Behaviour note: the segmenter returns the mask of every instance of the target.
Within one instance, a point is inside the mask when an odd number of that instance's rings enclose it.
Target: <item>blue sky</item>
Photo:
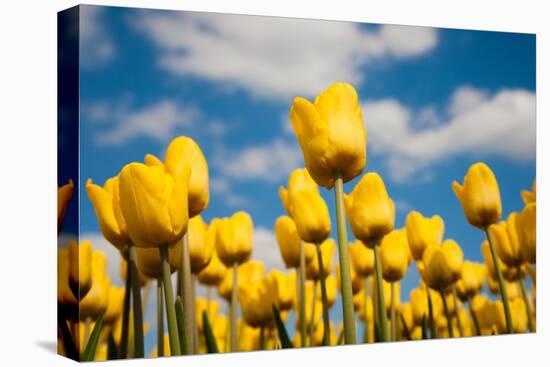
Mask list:
[[[81,156],[81,193],[88,177],[99,183],[116,174],[128,162],[141,161],[147,152],[162,156],[169,141],[180,134],[190,136],[199,143],[208,161],[211,181],[211,204],[202,217],[208,220],[244,209],[253,216],[256,230],[254,257],[264,260],[270,268],[282,266],[272,229],[275,219],[284,212],[276,190],[285,183],[292,169],[303,166],[302,156],[287,117],[294,96],[311,98],[336,81],[353,83],[358,91],[368,135],[368,170],[380,172],[397,207],[396,226],[401,227],[409,210],[417,210],[427,215],[440,214],[446,222],[446,237],[456,239],[468,259],[480,261],[481,232],[469,226],[451,189],[453,179],[461,181],[469,165],[482,159],[494,170],[500,185],[504,214],[523,208],[519,191],[530,187],[535,176],[535,35],[398,26],[384,26],[322,21],[85,6],[81,8],[80,136]],[[87,197],[81,196],[80,232],[103,247],[93,209]],[[412,269],[403,284],[402,298],[408,298],[408,292],[417,282],[416,269]],[[334,214],[333,193],[322,190],[330,210]],[[345,191],[350,193],[357,180],[345,184]]]

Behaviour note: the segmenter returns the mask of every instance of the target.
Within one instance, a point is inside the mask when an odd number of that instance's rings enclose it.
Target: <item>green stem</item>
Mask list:
[[[431,291],[430,289],[426,287],[428,306],[430,333],[430,338],[432,339],[437,338],[437,330],[434,319],[433,310],[433,305],[431,295]]]
[[[300,245],[300,265],[298,269],[297,277],[299,282],[298,288],[299,298],[298,297],[299,303],[298,302],[299,309],[299,315],[298,315],[301,340],[301,347],[307,347],[306,336],[306,316],[305,293],[305,253],[304,244],[301,240]]]
[[[265,348],[265,329],[262,325],[262,327],[260,327],[260,333],[259,348],[260,350],[264,350]]]
[[[517,268],[518,277],[517,281],[521,291],[522,297],[526,306],[526,310],[528,323],[529,331],[531,332],[535,332],[536,328],[533,321],[531,311],[531,307],[529,299],[523,282],[520,275],[521,274],[521,270],[519,266]]]
[[[180,341],[176,317],[173,289],[171,279],[168,248],[168,244],[164,244],[159,247],[162,267],[163,290],[164,290],[166,312],[168,325],[168,330],[170,343],[171,355],[175,356],[181,354]]]
[[[193,327],[193,343],[194,353],[197,354],[199,353],[199,341],[198,328],[196,310],[196,278],[195,274],[191,274],[192,303]]]
[[[310,320],[309,329],[309,346],[314,346],[314,340],[315,320],[315,310],[317,294],[317,282],[315,279],[313,282],[313,294],[311,306]]]
[[[395,299],[395,282],[391,282],[391,286],[390,290],[391,294],[390,293],[391,300],[390,298],[391,306],[391,312],[390,310],[391,316],[391,341],[396,341],[396,334],[397,336],[396,329],[396,320]]]
[[[448,330],[449,338],[453,338],[454,337],[452,321],[447,302],[445,294],[443,290],[444,289],[440,289],[440,294],[442,299],[444,310],[445,315],[447,320],[447,326]]]
[[[128,245],[128,268],[131,269],[130,276],[131,274],[131,283],[133,300],[134,336],[134,356],[137,358],[144,358],[144,346],[143,323],[143,312],[141,296],[141,290],[139,282],[139,273],[136,261],[136,251],[133,245]]]
[[[164,356],[164,330],[163,297],[162,281],[159,277],[157,280],[157,346],[158,356],[160,357]]]
[[[460,337],[464,337],[464,331],[458,308],[458,300],[455,283],[453,283],[451,287],[454,305],[454,315],[456,319]]]
[[[335,184],[334,189],[335,193],[338,241],[338,252],[340,268],[341,289],[344,327],[345,344],[356,344],[356,334],[352,290],[351,281],[350,264],[346,223],[344,207],[344,201],[343,180],[341,171],[335,174]]]
[[[186,343],[186,354],[189,355],[193,354],[194,350],[194,332],[195,314],[193,311],[193,295],[189,249],[189,237],[187,232],[183,237],[182,266],[181,272],[182,280],[182,299],[183,303],[185,339]]]
[[[233,280],[231,296],[231,302],[230,325],[230,352],[236,352],[238,348],[237,345],[237,300],[238,278],[238,263],[233,263]]]
[[[324,328],[323,337],[323,345],[325,346],[330,344],[330,326],[329,315],[328,300],[325,280],[326,280],[325,270],[324,268],[320,244],[317,244],[316,246],[320,277],[320,281],[323,312],[323,324]]]
[[[368,297],[370,292],[369,289],[369,278],[367,275],[364,280],[365,284],[364,285],[365,289],[364,310],[364,318],[365,316],[364,325],[364,335],[363,340],[364,344],[369,342],[369,337],[368,339],[369,333],[368,310]]]
[[[503,305],[505,316],[506,321],[507,333],[513,333],[513,327],[509,305],[509,302],[507,292],[504,281],[499,262],[494,246],[487,228],[485,228],[485,232],[489,245],[492,259],[497,277],[498,282]]]
[[[130,306],[131,284],[131,269],[128,263],[126,267],[127,271],[125,283],[125,288],[123,308],[123,313],[121,337],[121,344],[119,347],[119,359],[127,359],[128,345],[129,323]],[[124,256],[126,262],[127,260],[127,256]]]
[[[84,349],[87,346],[89,337],[90,335],[91,327],[91,321],[90,317],[85,318],[84,333],[83,343],[82,344]]]
[[[477,316],[474,311],[473,309],[472,302],[472,298],[469,298],[468,301],[469,308],[470,314],[474,324],[474,326],[476,333],[477,336],[480,336],[481,334],[479,323]]]
[[[379,240],[374,246],[375,271],[376,279],[377,301],[378,305],[377,309],[379,314],[379,325],[381,333],[382,341],[387,341],[389,340],[386,310],[385,303],[384,287],[383,285],[381,265]]]

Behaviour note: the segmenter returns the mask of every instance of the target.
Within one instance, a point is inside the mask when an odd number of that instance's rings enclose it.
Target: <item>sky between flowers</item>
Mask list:
[[[529,188],[535,176],[535,35],[279,18],[82,6],[80,20],[81,171],[80,192],[84,193],[85,180],[90,176],[97,184],[114,175],[128,162],[141,161],[147,152],[163,157],[168,141],[179,135],[187,135],[198,141],[209,163],[211,203],[203,216],[206,220],[244,210],[252,214],[255,225],[255,245],[253,257],[263,260],[268,268],[283,267],[272,229],[275,219],[284,212],[277,191],[294,168],[303,166],[303,158],[287,116],[294,96],[312,98],[335,81],[352,82],[358,90],[368,134],[368,170],[380,172],[397,207],[397,226],[403,226],[407,212],[414,209],[426,215],[440,214],[446,222],[446,236],[462,245],[466,258],[481,261],[480,249],[481,233],[468,225],[451,188],[451,181],[462,179],[469,165],[481,159],[490,165],[499,180],[505,214],[522,208],[520,190]],[[99,232],[94,212],[86,195],[81,196],[80,232],[98,247],[109,249]],[[417,282],[416,269],[412,269],[403,284],[403,298]],[[118,284],[118,262],[110,265],[111,279]],[[330,209],[334,214],[333,193],[322,190]],[[344,187],[349,193],[355,184],[355,180]]]

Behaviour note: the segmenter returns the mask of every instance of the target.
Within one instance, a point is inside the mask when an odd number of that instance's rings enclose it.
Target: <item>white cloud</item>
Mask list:
[[[91,68],[101,66],[114,58],[116,52],[114,45],[106,30],[101,18],[104,10],[104,7],[84,5],[80,7],[80,16],[79,20],[80,24],[80,62],[83,67]]]
[[[273,269],[284,269],[285,267],[281,257],[277,241],[274,232],[266,227],[255,227],[254,234],[254,241],[253,258],[261,261],[265,264],[267,272]]]
[[[447,108],[448,120],[422,129],[412,129],[414,111],[393,98],[365,102],[362,107],[369,136],[369,146],[373,153],[383,155],[394,179],[398,181],[407,179],[425,168],[446,158],[457,155],[480,154],[496,155],[516,160],[530,160],[535,158],[535,94],[529,91],[517,89],[504,89],[491,96],[470,86],[457,89],[451,98]],[[430,172],[424,172],[424,178],[429,178]]]
[[[256,179],[274,182],[288,176],[292,170],[300,166],[303,160],[300,148],[296,142],[288,142],[281,139],[277,138],[269,143],[262,145],[257,145],[248,147],[236,152],[221,152],[215,159],[215,163],[226,176],[237,179]]]
[[[100,144],[118,144],[139,136],[148,136],[156,139],[160,141],[165,141],[176,135],[176,128],[186,127],[190,127],[197,119],[199,112],[195,109],[191,107],[182,107],[173,101],[166,99],[140,109],[133,111],[124,109],[112,115],[115,121],[112,128],[98,134],[96,141]]]
[[[220,197],[222,202],[226,205],[231,208],[242,208],[250,205],[251,203],[249,199],[234,192],[228,179],[223,177],[219,177],[214,176],[209,178],[209,188],[212,193]]]
[[[367,29],[356,23],[238,15],[191,13],[160,14],[142,11],[140,18],[136,21],[137,27],[148,35],[158,47],[158,62],[161,67],[179,76],[191,75],[223,83],[225,88],[229,86],[243,88],[255,96],[266,98],[291,98],[297,95],[313,96],[335,81],[345,81],[359,85],[364,79],[363,67],[375,61],[391,58],[415,57],[432,49],[437,44],[437,33],[433,28],[388,25],[384,25],[374,29]]]

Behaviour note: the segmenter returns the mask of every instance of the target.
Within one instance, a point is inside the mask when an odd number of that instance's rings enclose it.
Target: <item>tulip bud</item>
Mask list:
[[[88,318],[96,319],[105,312],[108,306],[110,293],[109,290],[111,284],[109,278],[106,274],[106,258],[104,253],[95,251],[92,257],[92,285],[85,297],[83,297],[79,304],[79,314],[81,320],[85,320]]]
[[[304,244],[304,247],[309,247],[314,250],[308,250],[316,253],[314,246],[320,246],[325,276],[327,276],[332,272],[333,262],[334,255],[336,251],[336,247],[335,243],[333,239],[328,239],[320,245],[315,245],[307,243]],[[306,262],[306,278],[309,280],[320,280],[320,269],[318,260],[318,256],[316,254],[313,256]]]
[[[503,221],[489,226],[489,235],[494,244],[497,255],[508,267],[518,267],[523,261],[520,250],[520,243],[518,229],[518,214],[514,212],[509,215],[509,216],[506,222]]]
[[[252,252],[253,242],[253,225],[252,218],[246,213],[241,211],[228,218],[221,219],[217,222],[218,228],[217,233],[216,250],[220,259],[226,266],[230,267],[235,263],[241,264],[250,258]]]
[[[340,172],[345,183],[361,174],[366,164],[366,132],[356,92],[353,86],[345,83],[335,83],[319,95],[313,104],[304,98],[298,97],[294,99],[290,112],[290,117],[294,131],[301,146],[307,168],[313,179],[320,185],[328,189],[334,187],[334,174]]]
[[[368,246],[373,247],[374,243],[393,230],[395,217],[395,207],[393,202],[388,195],[384,183],[379,175],[370,171],[360,179],[350,195],[345,196],[345,203],[346,211],[352,231],[356,238],[360,240]]]
[[[68,183],[58,188],[57,197],[57,213],[58,235],[61,229],[67,209],[69,203],[72,197],[73,192],[74,188],[74,183],[70,179]]]
[[[251,351],[259,349],[260,335],[260,328],[256,328],[249,326],[245,321],[240,321],[238,325],[238,330],[237,335],[239,336],[238,347],[238,351]]]
[[[485,277],[485,267],[481,264],[468,261],[465,261],[462,266],[460,279],[456,283],[456,288],[459,298],[463,301],[468,300],[481,291]]]
[[[108,325],[113,325],[118,319],[122,314],[124,299],[125,289],[121,287],[117,287],[111,285],[109,289],[109,302],[106,310],[104,316],[104,323]]]
[[[327,205],[319,193],[312,190],[305,190],[290,194],[290,214],[294,221],[301,239],[307,242],[319,244],[328,238],[331,227],[330,218]]]
[[[160,254],[157,248],[142,248],[136,247],[136,261],[137,267],[140,273],[151,279],[159,279],[162,275],[162,264]],[[170,272],[173,273],[181,269],[183,249],[183,244],[181,240],[169,248],[168,253],[170,268]]]
[[[290,199],[289,197],[291,193],[296,193],[302,191],[314,191],[318,193],[319,191],[318,187],[314,180],[311,177],[307,169],[303,168],[304,169],[297,169],[293,170],[289,177],[288,182],[288,189],[281,187],[279,190],[279,195],[285,209],[290,216]]]
[[[277,270],[273,270],[268,274],[267,278],[272,278],[277,283],[277,287],[278,293],[277,303],[279,310],[290,310],[294,304],[294,300],[296,291],[295,288],[295,284],[290,275],[285,274]]]
[[[287,268],[295,268],[299,266],[300,258],[301,239],[298,233],[295,222],[289,216],[280,216],[275,223],[275,234],[279,247],[280,252],[286,267]]]
[[[78,302],[76,298],[70,288],[69,283],[69,271],[70,267],[69,262],[69,254],[67,248],[58,248],[57,262],[58,266],[57,271],[57,300],[60,305],[76,306]]]
[[[408,268],[408,259],[409,251],[406,233],[404,229],[399,230],[395,230],[383,237],[380,247],[381,262],[382,268],[382,274],[384,279],[389,282],[395,282],[403,278]]]
[[[531,264],[536,264],[536,202],[533,202],[526,205],[519,216],[518,226],[517,230],[519,231],[520,247],[522,258]]]
[[[498,183],[492,171],[486,164],[480,162],[470,166],[464,180],[462,187],[458,182],[454,181],[452,187],[463,208],[465,214],[470,224],[483,229],[492,224],[497,222],[501,217],[502,207]]]
[[[374,272],[374,251],[364,245],[361,241],[358,240],[349,246],[350,258],[352,266],[356,272],[358,276],[363,278],[372,275]]]
[[[197,215],[189,220],[188,230],[189,244],[189,252],[191,271],[196,274],[206,267],[210,261],[215,247],[215,238],[208,240],[206,235],[208,226],[199,215]]]
[[[188,203],[189,217],[193,217],[201,213],[208,206],[209,200],[209,188],[208,165],[206,160],[200,148],[193,139],[185,136],[181,136],[174,139],[169,145],[166,151],[164,165],[167,172],[176,178],[184,169],[185,165],[189,165],[191,169],[188,190]]]
[[[223,280],[227,270],[226,266],[220,261],[215,251],[214,250],[211,259],[207,266],[198,274],[198,279],[201,284],[208,286],[217,286]],[[207,231],[207,242],[211,232],[215,238],[216,234],[216,229],[210,225]]]
[[[522,198],[526,206],[530,203],[536,203],[536,182],[534,179],[532,186],[532,191],[523,190],[521,193]]]
[[[457,280],[460,275],[463,259],[463,254],[459,246],[453,240],[445,240],[441,246],[433,244],[428,246],[424,252],[423,258],[423,262],[418,262],[417,267],[420,274],[424,282],[431,288],[437,290],[441,290],[447,287]]]
[[[425,217],[420,213],[412,210],[407,216],[406,221],[406,232],[409,245],[413,258],[417,261],[421,261],[424,250],[430,243],[441,243],[444,235],[445,225],[441,217],[437,215],[432,216],[431,218]]]
[[[76,298],[81,299],[85,296],[91,287],[92,279],[91,271],[92,265],[92,244],[88,241],[83,241],[79,244],[73,240],[69,242],[68,250],[69,264],[69,284]]]
[[[188,222],[188,214],[187,199],[190,170],[190,166],[186,165],[179,171],[177,176],[172,176],[158,166],[149,167],[140,163],[130,163],[123,168],[119,176],[120,196],[120,207],[126,222],[130,238],[137,247],[158,247],[165,244],[172,244],[180,240],[187,230]]]
[[[244,263],[238,267],[238,287],[244,286],[248,284],[260,281],[264,276],[265,271],[265,267],[263,263],[258,261],[249,261]],[[219,295],[223,298],[229,301],[231,297],[231,293],[233,286],[233,268],[229,268],[226,273],[222,281],[218,286],[217,290]]]
[[[120,188],[119,183],[120,181],[118,176],[114,176],[106,181],[103,187],[93,184],[92,180],[88,179],[86,183],[86,188],[87,194],[94,208],[101,232],[108,241],[121,251],[125,251],[130,240],[125,219],[122,213],[120,205]]]
[[[509,302],[511,317],[512,317],[513,331],[515,333],[523,333],[527,331],[528,321],[527,317],[526,306],[522,298],[515,298]],[[497,329],[499,334],[503,334],[507,331],[505,318],[504,307],[501,301],[497,300],[495,303],[497,312],[496,313],[496,323]]]
[[[241,308],[243,318],[248,325],[256,328],[269,326],[273,325],[273,314],[272,307],[277,304],[278,298],[277,280],[273,277],[267,277],[260,281],[249,283],[245,285],[239,286],[238,292],[238,296]]]

